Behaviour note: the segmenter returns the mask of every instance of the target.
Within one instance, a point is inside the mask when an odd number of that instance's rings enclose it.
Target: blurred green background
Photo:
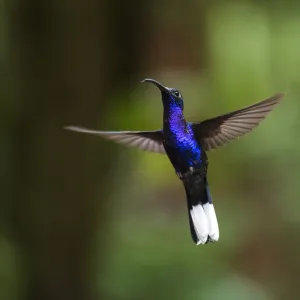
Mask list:
[[[2,191],[0,202],[0,299],[50,300],[87,299],[130,300],[134,299],[261,300],[299,299],[300,291],[300,214],[299,153],[300,101],[300,4],[295,1],[170,1],[46,0],[0,0],[0,108],[1,114],[0,155]],[[155,78],[167,86],[180,88],[185,100],[185,117],[191,121],[198,121],[252,104],[279,92],[290,90],[285,99],[258,128],[245,137],[209,154],[209,181],[220,225],[220,239],[218,243],[196,247],[192,242],[189,231],[184,189],[166,157],[123,147],[96,137],[64,131],[62,126],[73,125],[112,130],[150,130],[160,128],[162,123],[162,106],[159,91],[153,86],[139,83],[146,77]]]

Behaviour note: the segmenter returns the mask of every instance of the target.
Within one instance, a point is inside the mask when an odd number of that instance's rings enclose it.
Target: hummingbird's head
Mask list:
[[[182,94],[177,89],[173,88],[169,88],[164,86],[160,83],[157,81],[153,79],[147,79],[149,78],[142,80],[142,83],[147,82],[148,82],[152,83],[157,86],[161,92],[162,98],[163,103],[164,107],[170,107],[170,106],[178,108],[180,108],[182,111],[184,107]]]

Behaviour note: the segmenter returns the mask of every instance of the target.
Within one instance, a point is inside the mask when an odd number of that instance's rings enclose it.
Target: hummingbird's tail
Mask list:
[[[183,180],[186,192],[187,198],[188,209],[190,229],[192,237],[194,241],[197,245],[201,244],[205,244],[209,242],[214,242],[218,241],[219,237],[219,230],[218,223],[215,211],[206,177],[200,174],[202,173],[193,172],[188,174]]]

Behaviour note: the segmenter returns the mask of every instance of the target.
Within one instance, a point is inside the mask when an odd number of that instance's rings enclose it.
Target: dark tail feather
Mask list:
[[[188,211],[189,223],[191,236],[194,242],[198,245],[199,241],[197,234],[195,230],[195,229],[192,219],[190,212],[189,204],[189,200],[187,201],[188,203]]]
[[[209,242],[216,242],[219,238],[219,231],[218,224],[211,196],[206,177],[202,179],[200,174],[195,173],[191,173],[185,178],[183,180],[186,192],[188,209],[189,221],[191,235],[193,240],[197,245],[201,244],[205,244]]]

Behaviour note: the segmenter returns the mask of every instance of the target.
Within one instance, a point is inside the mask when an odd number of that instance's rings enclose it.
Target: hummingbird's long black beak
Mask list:
[[[169,89],[166,87],[162,85],[162,84],[155,80],[153,79],[147,78],[142,81],[141,82],[143,83],[148,82],[152,83],[157,86],[160,90],[161,92],[165,92],[169,93]]]

